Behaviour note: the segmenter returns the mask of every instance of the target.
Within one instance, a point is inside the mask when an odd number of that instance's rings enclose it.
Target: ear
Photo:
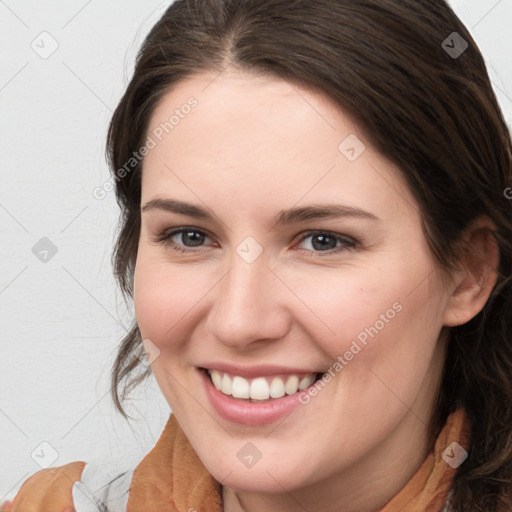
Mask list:
[[[461,325],[469,321],[482,310],[490,295],[496,283],[499,263],[499,249],[493,233],[496,229],[494,223],[487,217],[480,217],[471,222],[461,238],[461,254],[458,264],[458,269],[452,273],[451,292],[445,312],[444,325],[449,326]]]

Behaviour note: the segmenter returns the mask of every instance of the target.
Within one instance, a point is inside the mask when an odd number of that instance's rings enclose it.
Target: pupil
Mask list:
[[[191,231],[187,231],[189,232],[183,232],[184,236],[189,238],[189,240],[193,242],[192,243],[188,245],[191,246],[201,245],[204,239],[204,235],[201,234],[197,232]],[[186,239],[187,238],[182,239],[185,241]]]
[[[330,249],[335,248],[336,242],[336,240],[332,237],[328,235],[315,235],[312,240],[312,244],[315,249]],[[320,241],[320,244],[316,244],[315,241]],[[329,245],[329,241],[331,242]],[[333,244],[332,242],[334,242],[334,246]]]

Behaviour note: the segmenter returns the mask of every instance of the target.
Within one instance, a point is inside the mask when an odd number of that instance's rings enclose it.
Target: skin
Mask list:
[[[205,467],[224,487],[224,510],[254,512],[319,510],[353,512],[372,511],[385,505],[409,480],[428,454],[427,430],[444,363],[446,345],[443,327],[467,322],[483,305],[493,284],[462,270],[447,277],[437,266],[421,230],[421,214],[397,167],[376,151],[355,122],[322,93],[272,78],[229,69],[220,75],[204,72],[180,82],[164,96],[152,115],[148,134],[193,95],[199,103],[146,156],[143,168],[141,206],[156,198],[172,198],[212,210],[213,219],[207,220],[155,209],[143,211],[134,285],[136,315],[143,339],[150,339],[160,352],[151,365],[158,385]],[[326,372],[364,329],[374,325],[396,302],[402,310],[306,405],[301,405],[281,422],[256,428],[227,422],[214,411],[200,382],[197,367],[223,360],[242,367],[268,363]],[[273,225],[273,216],[290,207],[338,203],[370,212],[379,220],[351,217],[315,219],[288,225]],[[203,244],[195,247],[188,237],[177,234],[171,238],[175,245],[189,252],[174,251],[172,244],[154,241],[161,231],[187,226],[206,234]],[[357,240],[355,247],[336,241],[323,250],[313,235],[301,242],[300,235],[312,230],[338,234]],[[337,147],[349,134],[355,134],[367,147],[355,161],[349,161]],[[255,262],[247,263],[235,249],[249,235],[264,249]],[[263,454],[255,466],[247,469],[235,455],[249,441]],[[490,247],[485,236],[472,237],[484,252]]]

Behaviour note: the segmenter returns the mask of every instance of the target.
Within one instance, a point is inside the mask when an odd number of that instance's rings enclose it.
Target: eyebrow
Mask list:
[[[281,210],[274,219],[274,225],[284,225],[325,218],[334,218],[351,217],[367,219],[375,221],[381,220],[377,216],[372,213],[354,207],[338,204],[325,204],[293,208],[286,210]],[[141,208],[141,212],[161,210],[184,215],[199,219],[213,220],[213,215],[207,210],[201,207],[188,203],[166,198],[156,198],[149,201]]]

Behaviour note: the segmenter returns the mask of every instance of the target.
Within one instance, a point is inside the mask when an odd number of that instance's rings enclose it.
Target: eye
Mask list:
[[[308,252],[315,256],[325,256],[348,250],[355,249],[359,244],[351,237],[327,231],[321,231],[317,230],[304,233],[300,236],[299,245],[307,246],[299,249]],[[154,237],[154,241],[162,244],[174,250],[182,253],[189,252],[199,252],[203,247],[206,240],[211,238],[203,231],[193,227],[180,227],[182,228],[170,230],[168,229],[159,233]]]
[[[210,237],[205,232],[193,227],[185,227],[173,230],[165,230],[159,233],[154,239],[155,242],[163,244],[179,252],[198,252],[193,249],[186,249],[195,247],[200,249],[205,240]],[[184,245],[187,248],[183,248]]]
[[[311,252],[316,256],[322,256],[340,252],[346,250],[350,250],[356,248],[358,244],[355,240],[347,236],[325,231],[311,231],[301,235],[300,244],[310,239],[306,244],[302,244],[308,246],[304,250]]]

